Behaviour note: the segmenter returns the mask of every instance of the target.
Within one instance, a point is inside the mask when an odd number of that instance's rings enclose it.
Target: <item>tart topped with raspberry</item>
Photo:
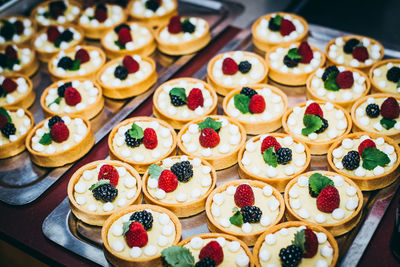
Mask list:
[[[180,129],[188,122],[196,118],[213,113],[216,113],[217,101],[217,96],[214,90],[206,83],[201,80],[193,78],[176,78],[168,81],[162,84],[155,92],[153,99],[153,111],[156,117],[166,120],[176,129]]]
[[[52,25],[63,25],[67,23],[72,23],[76,21],[81,11],[81,3],[69,0],[50,0],[52,1],[47,1],[40,4],[32,11],[31,16],[40,27]]]
[[[400,93],[400,60],[394,59],[389,59],[377,63],[372,67],[369,73],[369,76],[374,89],[380,92],[396,94]]]
[[[210,42],[211,38],[209,31],[209,26],[206,20],[198,17],[185,17],[173,16],[167,25],[161,27],[156,31],[155,36],[158,45],[158,49],[162,52],[169,55],[184,55],[193,53],[203,48]]]
[[[35,26],[29,18],[23,16],[17,15],[11,15],[13,16],[3,17],[0,23],[0,47],[9,45],[10,44],[14,44],[18,45],[23,44],[29,42],[32,38],[35,32]]]
[[[37,62],[35,51],[26,46],[9,45],[0,51],[0,74],[16,73],[21,74],[28,76],[32,76],[36,71],[39,66],[38,60]]]
[[[30,107],[33,103],[35,99],[35,92],[33,91],[32,84],[31,80],[27,77],[23,75],[19,74],[9,75],[0,75],[0,107],[17,107],[26,108]]]

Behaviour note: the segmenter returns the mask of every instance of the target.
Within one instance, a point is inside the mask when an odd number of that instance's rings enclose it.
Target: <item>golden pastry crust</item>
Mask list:
[[[1,75],[6,78],[10,78],[14,80],[20,78],[24,78],[27,83],[28,87],[28,90],[24,96],[13,103],[2,106],[3,107],[7,109],[14,107],[19,108],[28,109],[34,103],[36,96],[35,92],[33,88],[32,82],[30,78],[24,75],[16,73],[12,74],[7,74]]]
[[[400,59],[385,59],[387,60],[383,60],[379,61],[373,65],[369,71],[368,75],[371,83],[372,92],[375,93],[393,93],[383,89],[375,82],[373,78],[374,76],[374,70],[387,64],[390,63],[400,64]]]

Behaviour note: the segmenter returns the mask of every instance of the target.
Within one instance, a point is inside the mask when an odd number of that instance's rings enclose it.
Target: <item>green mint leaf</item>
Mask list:
[[[296,232],[294,236],[294,240],[292,240],[292,245],[294,245],[300,248],[303,252],[303,253],[305,252],[305,248],[304,245],[306,240],[305,239],[305,231],[303,230]]]
[[[89,188],[90,191],[92,191],[98,187],[105,184],[109,184],[110,182],[110,180],[108,179],[102,179],[100,180],[94,184],[90,186],[92,187]]]
[[[20,60],[16,59],[14,59],[6,58],[5,67],[6,68],[11,69],[9,70],[13,70],[13,66],[20,63]]]
[[[7,93],[1,85],[0,86],[0,97],[6,97]]]
[[[59,38],[54,42],[54,46],[58,48],[60,47],[62,41],[61,38]]]
[[[217,131],[221,128],[222,124],[222,122],[216,121],[213,119],[209,117],[208,117],[202,122],[198,123],[200,130],[203,130],[205,128],[210,128],[216,131]]]
[[[71,68],[68,70],[75,71],[80,69],[81,61],[79,59],[75,59],[73,62],[73,64]]]
[[[302,58],[302,56],[298,54],[298,48],[292,48],[290,49],[289,50],[287,56],[293,60],[301,60]]]
[[[144,137],[144,133],[143,129],[139,126],[137,124],[133,123],[131,127],[131,129],[129,129],[129,135],[133,138],[138,139],[142,139]]]
[[[332,91],[338,91],[340,89],[336,82],[336,78],[339,72],[335,70],[335,71],[330,72],[327,78],[324,83],[325,90],[326,89]]]
[[[239,227],[241,227],[243,223],[243,216],[239,210],[237,210],[237,212],[236,210],[232,216],[231,216],[229,220],[231,224],[235,225]]]
[[[186,103],[187,101],[186,93],[185,88],[175,87],[171,89],[169,93],[171,95],[173,95],[177,97],[182,101]]]
[[[52,139],[50,133],[45,133],[41,138],[39,141],[40,144],[44,145],[48,145],[52,143]]]
[[[393,128],[396,123],[396,121],[391,119],[382,118],[380,121],[380,124],[387,130],[391,129],[392,128]]]
[[[2,107],[0,107],[0,114],[5,116],[6,117],[8,122],[12,123],[12,120],[10,116],[6,110]]]
[[[121,44],[117,39],[115,42],[114,40],[115,45],[119,47],[121,51],[122,50],[125,50],[126,49],[125,45]]]
[[[317,195],[321,192],[323,188],[329,185],[334,185],[334,183],[332,180],[325,176],[319,173],[313,173],[309,178],[309,185],[312,191]]]
[[[363,165],[362,163],[363,168],[368,170],[372,170],[379,165],[379,166],[383,167],[390,162],[390,158],[383,152],[374,147],[368,147],[363,150],[362,155]]]
[[[313,133],[319,129],[320,129],[323,124],[322,119],[318,116],[310,114],[306,114],[303,118],[303,123],[305,127],[305,128],[302,129],[302,133],[303,135],[308,136],[309,134]]]
[[[271,147],[265,150],[264,149],[263,155],[262,155],[265,162],[266,163],[270,166],[275,167],[273,168],[277,167],[277,157],[274,151],[274,147]]]
[[[194,257],[188,248],[180,246],[172,246],[165,249],[161,252],[161,254],[163,258],[166,262],[168,266],[177,267],[193,267],[195,263]]]
[[[160,166],[156,164],[153,164],[149,166],[149,174],[151,178],[156,179],[158,180],[161,174],[161,173],[164,169]]]
[[[238,94],[234,95],[234,104],[235,108],[236,108],[243,114],[250,113],[249,109],[249,105],[250,99],[249,97],[243,94]]]
[[[54,103],[59,104],[61,100],[61,97],[59,96],[52,102],[47,106],[49,107]]]
[[[400,78],[399,81],[397,83],[397,88],[400,88]]]
[[[279,25],[280,27],[283,17],[278,14],[279,15],[274,16],[272,19],[274,24]]]
[[[129,221],[123,223],[123,234],[125,237],[125,235],[129,230],[130,224],[134,221],[129,220]]]

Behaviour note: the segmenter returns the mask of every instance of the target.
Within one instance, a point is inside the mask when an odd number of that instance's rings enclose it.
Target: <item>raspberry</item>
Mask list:
[[[199,255],[199,259],[202,260],[205,258],[212,258],[215,262],[216,265],[218,265],[223,261],[224,257],[223,249],[217,241],[213,240],[208,243],[202,248]]]
[[[307,107],[305,111],[305,115],[308,114],[317,115],[321,117],[322,119],[323,117],[323,112],[321,108],[318,103],[317,103],[314,102],[307,106]]]
[[[110,180],[110,184],[111,184],[116,187],[118,183],[119,178],[119,174],[117,170],[114,166],[106,164],[104,164],[100,169],[98,176],[98,180],[105,179],[106,179]]]
[[[326,81],[329,75],[333,72],[339,73],[339,71],[337,67],[333,65],[328,67],[327,67],[324,72],[322,76],[322,80],[325,81]]]
[[[281,148],[276,151],[277,161],[278,164],[286,165],[288,163],[292,160],[292,150],[289,148]]]
[[[56,26],[49,26],[47,29],[47,37],[48,41],[53,43],[59,38],[61,34]]]
[[[8,45],[5,50],[5,53],[6,57],[13,60],[17,60],[18,58],[18,56],[17,52],[12,45]]]
[[[123,28],[127,28],[129,31],[130,29],[129,25],[122,23],[124,24],[121,24],[117,26],[114,28],[114,32],[118,35],[119,31]]]
[[[261,154],[263,154],[265,150],[273,146],[276,153],[281,147],[281,146],[278,142],[275,137],[271,136],[267,136],[262,142],[261,149]]]
[[[240,92],[240,94],[246,95],[247,96],[251,99],[253,96],[259,94],[256,92],[257,91],[253,89],[248,87],[243,87]]]
[[[17,83],[13,81],[13,80],[9,78],[5,78],[2,84],[2,86],[4,90],[6,93],[10,93],[16,90],[18,85],[17,84]]]
[[[285,248],[282,248],[279,253],[279,256],[283,267],[293,267],[298,266],[302,259],[303,253],[302,249],[299,247],[295,245],[290,245]]]
[[[238,70],[242,73],[244,74],[249,72],[252,66],[251,63],[246,60],[247,61],[241,61],[238,66]]]
[[[76,89],[72,87],[68,87],[65,91],[64,98],[65,98],[65,102],[70,106],[74,106],[81,102],[81,97],[80,93]]]
[[[238,70],[238,66],[236,62],[231,58],[226,58],[223,60],[222,69],[223,73],[226,75],[234,75]]]
[[[152,149],[156,148],[158,144],[157,135],[154,129],[152,128],[146,128],[144,131],[143,143],[146,148],[148,149]]]
[[[1,133],[8,138],[9,138],[10,135],[14,135],[16,133],[16,129],[14,124],[9,122],[7,122],[1,129]]]
[[[93,190],[93,197],[97,200],[99,200],[105,202],[110,202],[114,201],[118,194],[118,189],[115,188],[112,184],[108,183],[99,186],[94,189]]]
[[[81,60],[79,61],[82,63],[84,63],[89,61],[90,60],[90,56],[88,52],[84,49],[83,50],[82,48],[78,50],[75,54],[75,59]]]
[[[144,247],[148,242],[148,235],[142,224],[138,222],[132,222],[129,227],[129,230],[125,233],[125,237],[127,245],[131,248],[134,247]]]
[[[305,230],[304,228],[305,238],[304,249],[305,251],[303,255],[304,258],[312,258],[318,251],[318,245],[319,247],[318,239],[316,235],[311,229],[307,228]]]
[[[395,83],[399,83],[398,82],[400,79],[400,68],[398,67],[391,67],[387,72],[386,77],[388,78],[386,79]]]
[[[153,218],[152,213],[145,210],[141,210],[143,211],[138,211],[133,213],[130,217],[131,222],[132,221],[135,221],[141,223],[146,231],[150,230],[152,228],[153,224]]]
[[[300,62],[301,63],[307,64],[310,63],[313,58],[313,52],[311,48],[307,42],[302,42],[299,47],[298,50],[298,54],[302,56],[302,58]]]
[[[362,154],[365,148],[370,147],[375,147],[376,149],[376,144],[370,139],[366,139],[360,143],[358,147],[358,152],[360,157],[361,156],[362,158]]]
[[[25,27],[24,27],[23,23],[19,20],[18,20],[14,22],[15,29],[17,34],[21,35],[23,32]]]
[[[339,207],[340,201],[340,196],[338,190],[333,186],[329,185],[325,187],[324,187],[318,196],[316,202],[318,210],[319,210],[326,213],[330,213],[334,210]]]
[[[56,122],[51,129],[50,133],[52,140],[53,140],[58,143],[60,143],[68,139],[69,135],[69,130],[67,126],[62,122]]]
[[[351,150],[353,151],[349,151],[342,159],[342,164],[345,169],[350,170],[354,170],[359,167],[360,163],[360,155],[357,151]]]
[[[254,205],[255,199],[253,191],[250,185],[246,184],[242,184],[238,186],[234,195],[234,199],[235,203],[238,207],[242,208],[246,206],[250,206]]]
[[[363,62],[369,58],[369,54],[367,49],[365,47],[361,46],[357,47],[355,47],[352,52],[353,58],[357,59],[358,61]]]
[[[119,31],[118,36],[118,41],[121,45],[125,46],[126,44],[127,43],[132,41],[132,37],[130,31],[130,29],[124,28],[123,28]]]
[[[296,28],[293,23],[289,20],[285,19],[282,19],[280,27],[280,32],[282,36],[286,36],[290,34],[292,32],[296,30]]]
[[[100,23],[104,22],[107,18],[108,17],[107,12],[107,7],[103,4],[98,4],[95,11],[95,19],[99,21]]]
[[[189,161],[185,160],[187,161],[178,162],[172,165],[171,170],[177,177],[178,181],[187,183],[193,176],[193,168],[192,164]]]
[[[220,143],[220,138],[217,132],[211,128],[204,128],[201,132],[200,136],[199,137],[199,141],[201,145],[202,146],[206,148],[212,148],[216,146]]]
[[[256,113],[256,114],[264,112],[266,105],[264,98],[261,95],[257,94],[258,95],[254,95],[250,100],[249,105],[249,111],[252,113]]]
[[[121,80],[125,80],[127,78],[128,74],[128,70],[123,66],[117,66],[117,67],[114,72],[114,76],[119,79]]]
[[[127,70],[129,74],[134,73],[138,71],[140,66],[139,65],[139,64],[133,57],[129,56],[125,56],[122,63],[123,65]]]
[[[2,114],[0,114],[0,129],[2,129],[8,122],[8,120],[6,116]]]
[[[395,119],[399,117],[400,109],[399,105],[397,101],[394,97],[388,97],[382,104],[380,110],[381,108],[381,114],[384,118],[389,119]]]
[[[71,68],[72,68],[73,64],[73,60],[70,58],[66,56],[62,57],[59,61],[57,65],[57,67],[63,68],[63,69],[67,70]]]
[[[163,170],[161,173],[161,174],[158,181],[158,187],[166,192],[171,192],[175,190],[177,188],[178,182],[176,175],[171,171],[169,170]]]
[[[182,30],[182,25],[181,20],[179,16],[172,16],[170,20],[168,25],[168,29],[169,33],[175,34],[181,32]]]
[[[61,117],[60,117],[56,115],[54,116],[53,117],[49,119],[48,123],[48,127],[51,129],[54,125],[55,124],[58,122],[60,122],[64,123],[64,122]]]
[[[187,98],[187,105],[189,109],[194,110],[198,107],[200,106],[201,108],[204,104],[204,99],[201,90],[197,88],[193,88],[189,93],[188,97]]]
[[[243,217],[243,222],[246,223],[259,223],[262,215],[262,213],[261,209],[255,206],[246,206],[240,209],[242,210],[240,211]]]
[[[336,82],[340,89],[347,89],[352,87],[354,83],[353,73],[350,71],[345,71],[338,73],[338,74],[336,78]]]
[[[343,51],[347,54],[351,54],[355,46],[356,46],[361,42],[357,39],[353,38],[349,40],[348,40],[343,47]]]

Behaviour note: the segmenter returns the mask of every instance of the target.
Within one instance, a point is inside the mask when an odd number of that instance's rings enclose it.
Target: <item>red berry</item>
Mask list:
[[[96,8],[95,13],[95,19],[99,21],[100,23],[104,22],[107,18],[108,17],[107,12],[107,10],[102,8]]]
[[[181,32],[182,28],[182,25],[181,20],[179,16],[172,16],[170,20],[168,25],[168,29],[169,33],[175,34]]]
[[[250,99],[249,106],[249,111],[253,113],[260,113],[264,112],[266,105],[264,98],[261,95],[257,94]]]
[[[201,260],[205,258],[211,258],[215,261],[215,265],[218,265],[223,261],[224,257],[223,249],[217,241],[213,240],[214,241],[211,241],[205,246],[201,249],[199,256],[199,260]]]
[[[2,84],[2,86],[4,90],[6,93],[10,93],[16,90],[18,85],[17,84],[17,83],[13,81],[13,80],[9,78],[5,78]]]
[[[123,28],[119,31],[118,36],[118,41],[121,45],[125,45],[127,43],[132,41],[132,37],[129,29],[127,28]]]
[[[376,149],[376,144],[371,139],[367,139],[363,141],[359,144],[358,149],[359,154],[362,158],[362,154],[365,148],[370,147],[375,147]]]
[[[15,30],[16,28],[16,33],[20,35],[23,33],[25,27],[24,27],[23,23],[19,20],[18,20],[14,22]]]
[[[125,56],[123,59],[123,65],[127,70],[129,74],[134,73],[138,71],[140,66],[139,65],[139,64],[133,57],[129,56]]]
[[[7,58],[14,60],[17,60],[18,58],[18,54],[17,52],[12,45],[8,45],[5,50],[5,54]]]
[[[144,135],[143,140],[144,146],[148,149],[152,149],[156,148],[158,144],[157,135],[154,129],[152,128],[146,128],[144,131]]]
[[[223,73],[226,75],[234,75],[238,70],[238,64],[231,58],[226,58],[223,60],[222,69]]]
[[[81,102],[81,96],[79,92],[76,89],[72,87],[68,87],[65,91],[64,96],[66,103],[71,106],[75,106],[77,104]]]
[[[100,169],[98,176],[98,180],[105,179],[106,179],[110,180],[110,184],[117,186],[119,178],[119,174],[117,170],[114,166],[106,164],[104,164]]]
[[[339,207],[340,201],[340,196],[338,190],[333,186],[329,185],[325,187],[324,187],[318,196],[316,202],[318,210],[319,210],[326,213],[331,213],[336,209]]]
[[[177,187],[178,184],[178,180],[176,176],[172,171],[168,170],[163,170],[158,180],[158,187],[166,192],[170,192],[174,191]]]
[[[8,122],[7,117],[5,115],[1,114],[0,115],[0,129],[2,129]]]
[[[59,38],[61,34],[56,26],[49,26],[47,29],[47,37],[48,41],[53,43]]]
[[[347,89],[352,87],[354,83],[353,73],[350,71],[345,71],[338,73],[338,74],[336,78],[336,82],[340,89]]]
[[[240,208],[247,206],[249,206],[254,205],[255,199],[253,191],[250,185],[246,184],[240,184],[236,189],[236,191],[234,195],[234,200],[236,205]]]
[[[363,46],[358,46],[354,48],[352,52],[353,58],[357,59],[358,61],[363,62],[369,58],[369,54],[367,48]]]
[[[305,111],[305,115],[309,114],[316,115],[321,116],[319,117],[323,118],[323,112],[321,108],[317,103],[314,102],[307,106],[307,107]]]
[[[199,137],[199,141],[201,145],[202,146],[206,148],[212,148],[216,146],[220,143],[220,138],[217,132],[211,128],[204,128],[201,132],[200,136]]]
[[[384,118],[389,119],[395,119],[399,117],[400,111],[399,103],[397,101],[394,97],[389,97],[382,103],[381,108],[381,114]]]
[[[79,59],[81,63],[84,63],[89,61],[90,60],[90,56],[88,52],[84,49],[82,48],[78,50],[75,54],[75,59]]]
[[[299,47],[298,50],[298,54],[302,56],[302,58],[300,62],[301,63],[307,64],[310,63],[313,58],[313,52],[311,48],[307,42],[302,42]]]
[[[60,143],[68,139],[69,135],[69,130],[67,126],[62,122],[56,122],[51,129],[50,133],[52,140],[53,140],[58,143]]]
[[[202,107],[204,103],[204,99],[201,90],[197,88],[193,88],[189,93],[188,97],[187,98],[187,105],[189,109],[194,110],[198,107],[200,106]]]
[[[280,32],[282,36],[286,36],[288,35],[292,32],[296,30],[296,28],[293,23],[289,20],[285,19],[282,19],[280,28]]]
[[[278,151],[281,146],[278,142],[275,137],[271,136],[267,136],[262,142],[261,149],[261,154],[263,154],[265,150],[271,147],[274,147],[275,152]]]
[[[305,236],[305,241],[304,246],[305,252],[303,256],[303,257],[308,258],[312,258],[317,253],[319,244],[318,241],[318,239],[316,235],[311,229],[307,228],[305,230],[304,228]]]
[[[129,227],[129,230],[126,232],[125,237],[127,245],[131,248],[134,247],[144,247],[148,242],[148,235],[142,224],[138,222],[132,222]]]

